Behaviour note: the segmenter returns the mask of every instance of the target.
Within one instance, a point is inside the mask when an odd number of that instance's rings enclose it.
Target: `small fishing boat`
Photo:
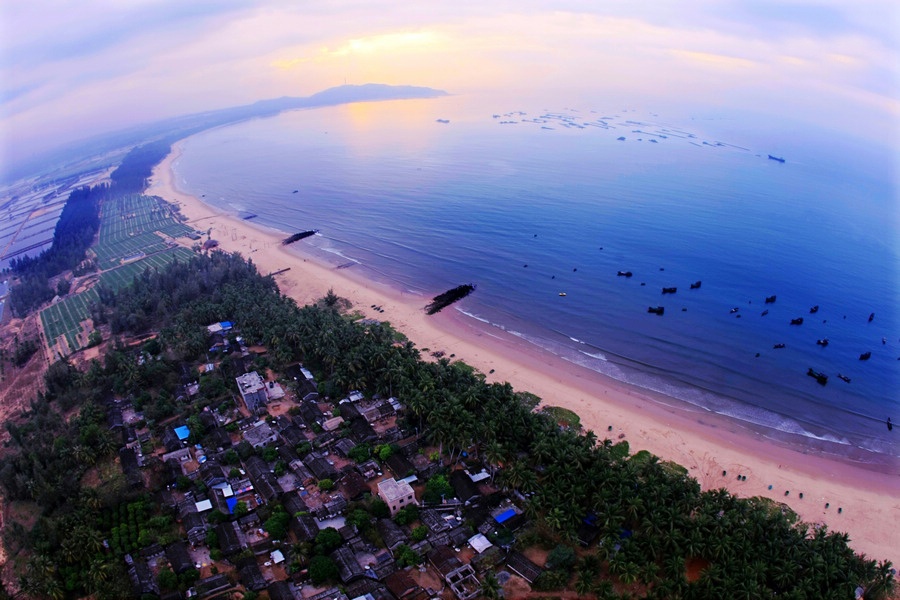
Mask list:
[[[807,374],[809,376],[815,378],[817,382],[821,385],[826,385],[828,380],[828,376],[821,372],[818,372],[809,367]]]

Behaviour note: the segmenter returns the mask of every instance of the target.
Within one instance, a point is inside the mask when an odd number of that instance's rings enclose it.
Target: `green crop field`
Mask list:
[[[141,195],[130,195],[105,202],[102,207],[101,224],[98,243],[93,249],[101,269],[108,269],[120,264],[122,260],[158,252],[167,248],[166,240],[155,232],[171,237],[188,237],[195,230],[177,221],[169,205],[159,198]]]
[[[90,305],[99,299],[95,287],[85,292],[67,297],[43,310],[40,314],[41,321],[47,341],[52,346],[60,336],[64,336],[70,349],[74,351],[81,348],[86,344],[88,332],[83,331],[81,323],[90,317]],[[105,272],[101,275],[99,284],[116,290],[131,284],[134,278],[148,268],[159,270],[175,260],[188,261],[193,255],[192,251],[181,246],[168,251],[161,252]]]

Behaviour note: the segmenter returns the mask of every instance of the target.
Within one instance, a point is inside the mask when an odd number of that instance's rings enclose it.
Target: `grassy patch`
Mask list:
[[[573,411],[561,407],[547,406],[541,410],[546,414],[550,415],[558,425],[576,430],[581,429],[580,417]]]

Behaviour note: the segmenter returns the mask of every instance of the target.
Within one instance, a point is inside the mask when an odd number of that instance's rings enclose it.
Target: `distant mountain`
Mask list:
[[[397,86],[371,83],[362,85],[345,85],[327,89],[307,97],[285,97],[258,101],[252,104],[187,115],[141,125],[77,142],[11,168],[6,174],[10,182],[28,176],[57,169],[62,165],[74,161],[85,162],[85,156],[97,156],[97,165],[120,159],[130,147],[147,142],[162,140],[170,143],[210,128],[254,118],[274,115],[284,111],[359,102],[428,98],[447,96],[447,92],[431,88],[414,86]]]

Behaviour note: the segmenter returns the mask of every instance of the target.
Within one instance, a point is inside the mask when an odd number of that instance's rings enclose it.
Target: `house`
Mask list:
[[[381,536],[386,546],[392,553],[397,550],[400,546],[408,543],[409,539],[400,527],[392,519],[379,519],[376,524],[376,528]]]
[[[299,513],[305,513],[309,511],[308,507],[299,494],[295,492],[293,492],[283,495],[281,502],[286,512],[290,515],[295,515]]]
[[[308,441],[303,430],[295,425],[291,425],[281,430],[281,436],[285,443],[294,448]]]
[[[123,412],[119,403],[115,402],[112,402],[108,404],[107,420],[109,430],[114,433],[120,433],[124,426]]]
[[[299,405],[300,415],[307,424],[311,426],[311,425],[316,423],[321,424],[325,419],[325,415],[319,408],[317,402],[305,401]]]
[[[355,600],[395,600],[394,597],[383,584],[367,577],[356,581],[346,586],[346,592],[349,597]]]
[[[432,532],[437,533],[448,531],[451,527],[447,520],[437,511],[433,509],[428,509],[422,508],[419,513],[419,518],[424,525]]]
[[[428,561],[438,572],[443,579],[448,574],[456,570],[463,564],[452,549],[446,546],[440,546],[427,553],[426,557]]]
[[[508,553],[507,558],[507,568],[514,573],[524,579],[530,584],[541,574],[542,569],[518,551],[513,550]]]
[[[138,488],[143,487],[143,478],[139,468],[137,456],[134,450],[127,447],[119,449],[120,464],[126,479],[130,486],[134,488]]]
[[[174,572],[179,575],[190,569],[195,568],[194,563],[188,551],[186,543],[182,540],[179,540],[166,547],[165,553],[171,567]]]
[[[270,502],[276,498],[280,492],[277,481],[264,460],[257,456],[250,456],[244,464],[247,473],[256,491],[266,502]]]
[[[395,516],[400,510],[411,504],[415,505],[416,502],[413,489],[407,482],[394,479],[386,479],[378,483],[378,495],[385,501],[389,508],[391,516]]]
[[[479,554],[484,552],[493,546],[493,545],[484,534],[479,533],[467,539],[469,546],[475,550]]]
[[[312,485],[315,481],[315,478],[312,472],[306,467],[301,460],[298,459],[289,463],[289,467],[292,472],[300,483],[304,486]]]
[[[349,466],[343,473],[341,480],[341,489],[348,499],[353,500],[361,498],[367,494],[371,494],[371,490],[363,477]]]
[[[166,427],[163,433],[161,441],[167,452],[173,452],[184,447],[184,445],[172,427]]]
[[[469,503],[477,501],[480,497],[480,493],[476,485],[463,470],[456,470],[451,473],[448,480],[454,491],[457,498],[464,503]]]
[[[316,520],[311,514],[303,514],[301,515],[295,514],[289,523],[289,528],[299,542],[311,541],[315,539],[319,532],[319,528]]]
[[[210,459],[200,465],[198,471],[200,480],[209,488],[215,488],[223,485],[227,483],[227,477],[223,468],[216,460]]]
[[[338,473],[334,466],[329,462],[325,456],[317,452],[310,452],[302,461],[310,470],[316,478],[320,480],[325,479],[329,479],[333,480],[337,478]]]
[[[396,563],[390,552],[382,550],[375,554],[375,563],[369,565],[369,573],[379,580],[382,580],[389,575],[397,570]]]
[[[193,459],[193,457],[190,446],[175,451],[166,453],[161,456],[161,460],[165,463],[169,460],[173,460],[179,463],[187,462]]]
[[[323,520],[336,517],[342,514],[350,504],[342,494],[337,493],[324,502],[323,506],[316,511],[316,515],[318,519]]]
[[[352,437],[359,443],[370,443],[379,439],[378,435],[368,422],[361,417],[350,420],[350,426],[349,426]]]
[[[406,457],[399,453],[395,453],[388,457],[388,458],[385,462],[397,478],[403,479],[415,473],[415,468],[411,462]]]
[[[237,520],[238,526],[244,531],[250,531],[254,529],[258,529],[261,525],[261,521],[259,516],[255,511],[242,517]]]
[[[385,577],[384,582],[389,591],[399,600],[424,600],[430,597],[428,593],[412,579],[408,573],[404,570],[399,570]]]
[[[334,560],[338,567],[341,582],[345,584],[365,576],[365,571],[360,565],[351,549],[346,546],[341,546],[331,553],[330,557]]]
[[[278,437],[277,433],[264,421],[260,420],[242,433],[242,437],[254,448],[261,448],[277,441]]]
[[[356,445],[353,441],[348,438],[341,438],[334,443],[333,447],[335,452],[339,455],[346,458],[348,454]]]
[[[195,583],[194,588],[199,598],[203,598],[218,594],[233,587],[226,574],[221,573],[199,580]]]
[[[211,429],[210,429],[206,435],[206,444],[210,447],[222,450],[227,449],[232,447],[231,435],[222,427],[216,427]]]
[[[300,593],[293,584],[288,581],[276,581],[268,586],[267,591],[270,600],[298,600],[302,597]]]
[[[334,431],[340,428],[343,423],[345,422],[343,417],[337,416],[326,420],[321,424],[323,429],[326,431]]]
[[[239,581],[249,590],[257,592],[267,588],[268,584],[255,561],[250,561],[238,570]]]
[[[131,558],[131,565],[128,571],[129,576],[132,582],[134,591],[137,596],[141,596],[145,594],[159,594],[159,588],[155,580],[152,572],[145,558],[140,558],[133,559],[130,555],[126,555],[126,563]]]
[[[199,545],[205,542],[207,527],[205,521],[199,513],[195,512],[189,512],[182,517],[182,525],[189,540],[192,545]]]
[[[381,469],[379,464],[374,460],[371,459],[355,466],[356,469],[367,481],[381,475]]]
[[[306,597],[305,600],[350,600],[350,598],[337,587],[333,587],[314,595]]]
[[[277,382],[268,382],[266,389],[266,394],[269,401],[279,400],[284,398],[285,394],[284,390],[281,385]]]
[[[238,553],[243,549],[244,545],[236,527],[238,524],[231,522],[220,523],[216,528],[216,532],[218,537],[219,546],[224,556],[229,556]]]
[[[252,371],[236,378],[237,385],[246,406],[251,413],[255,414],[264,409],[267,402],[266,386],[264,380],[256,371]]]

